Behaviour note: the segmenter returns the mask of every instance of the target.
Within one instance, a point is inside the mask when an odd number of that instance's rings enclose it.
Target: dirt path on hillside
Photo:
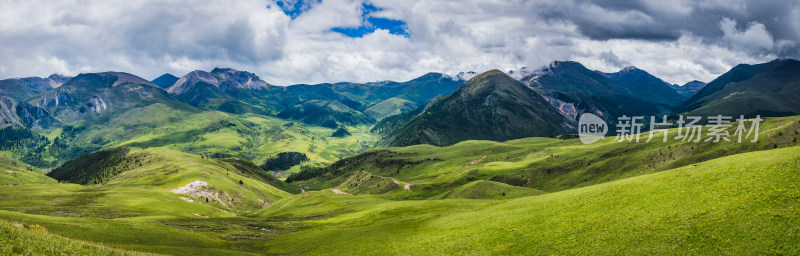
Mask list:
[[[479,159],[473,160],[469,162],[469,165],[474,165],[479,163],[488,157],[489,156],[484,156],[480,158]]]

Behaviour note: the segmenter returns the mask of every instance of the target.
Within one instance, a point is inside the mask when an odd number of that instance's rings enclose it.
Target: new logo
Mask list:
[[[578,125],[578,129],[579,137],[582,143],[587,144],[591,144],[599,140],[603,139],[609,128],[606,122],[599,117],[593,114],[589,113],[583,113],[579,119]]]

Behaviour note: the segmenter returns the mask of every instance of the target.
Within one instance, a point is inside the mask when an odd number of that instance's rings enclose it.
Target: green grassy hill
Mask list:
[[[28,186],[17,186],[14,191],[2,191],[2,195],[11,200],[23,200],[0,208],[8,210],[13,209],[24,212],[58,216],[91,216],[103,218],[149,214],[163,214],[173,216],[230,216],[263,208],[276,201],[290,195],[286,190],[299,192],[295,187],[274,178],[268,178],[266,174],[252,170],[255,165],[244,160],[207,158],[162,148],[142,149],[120,149],[99,152],[66,164],[63,168],[54,170],[50,175],[65,182],[79,182],[87,184],[100,184],[92,186],[82,186],[70,184],[59,184]],[[80,205],[96,206],[81,209]],[[28,192],[38,196],[30,197]]]
[[[467,141],[446,147],[438,147],[427,145],[372,150],[337,162],[324,168],[307,170],[289,177],[287,181],[298,184],[303,183],[313,190],[337,187],[356,172],[364,172],[410,184],[415,188],[411,191],[398,189],[382,196],[391,198],[418,199],[430,198],[476,180],[488,180],[550,192],[558,191],[612,181],[634,176],[667,170],[734,154],[799,145],[800,133],[800,118],[796,117],[770,118],[760,125],[759,142],[751,143],[752,136],[739,143],[735,141],[727,142],[686,142],[674,139],[677,134],[675,129],[670,130],[668,143],[661,142],[661,133],[655,134],[655,140],[646,143],[647,133],[643,134],[641,142],[616,142],[612,136],[590,145],[584,145],[577,139],[566,140],[543,138],[529,138],[502,142],[480,141]],[[733,134],[736,124],[734,123],[729,132]]]
[[[210,255],[238,255],[242,249],[240,243],[271,236],[273,232],[252,228],[257,227],[272,227],[267,223],[252,219],[243,219],[239,216],[263,209],[273,203],[292,195],[284,190],[292,187],[263,173],[255,172],[253,164],[240,159],[216,159],[183,153],[165,148],[131,149],[125,156],[139,155],[138,161],[122,172],[105,178],[103,184],[86,186],[74,184],[30,184],[15,186],[11,189],[0,189],[0,218],[26,226],[41,225],[55,235],[127,250],[175,254]],[[201,223],[212,219],[226,223]],[[208,230],[210,234],[198,234],[203,230]],[[283,227],[274,232],[285,232]],[[208,227],[212,224],[221,228]]]
[[[314,191],[291,195],[258,180],[237,174],[238,169],[225,160],[210,159],[161,148],[146,149],[145,153],[163,158],[148,165],[121,173],[99,187],[70,184],[23,185],[10,190],[0,190],[0,218],[27,226],[38,224],[57,236],[125,250],[186,255],[203,255],[251,253],[262,254],[339,254],[357,252],[372,254],[649,254],[796,254],[800,237],[794,230],[800,229],[799,200],[800,147],[778,149],[740,154],[695,163],[679,168],[544,194],[531,190],[482,180],[453,185],[456,189],[442,195],[445,200],[391,200],[384,196],[338,194],[331,190]],[[542,146],[565,143],[554,139],[533,138],[502,143],[473,141],[459,146],[462,151],[443,152],[434,146],[416,146],[403,149],[440,151],[442,158],[458,156],[473,150],[480,154],[510,149],[524,141]],[[202,197],[177,194],[168,191],[198,180],[208,181],[210,190],[243,196],[226,207],[220,202],[205,203]],[[766,131],[779,139],[778,130],[792,127],[785,118],[772,120]],[[460,164],[490,169],[491,158],[479,157]],[[501,191],[522,197],[506,200],[491,200]],[[250,204],[253,198],[274,199],[268,207]],[[408,184],[412,193],[425,184],[401,182],[398,186]],[[585,146],[573,144],[562,146],[574,149]],[[597,154],[610,153],[599,145]],[[485,200],[454,199],[475,196]],[[432,175],[446,177],[431,167]],[[190,202],[180,197],[202,202]]]
[[[337,195],[324,191],[291,200],[279,211],[266,210],[263,216],[320,216],[322,207],[332,213],[342,213],[322,219],[304,221],[305,225],[318,227],[280,236],[265,245],[265,254],[291,253],[332,255],[366,250],[373,254],[408,254],[423,255],[446,254],[635,254],[643,255],[664,254],[798,254],[800,220],[798,183],[800,179],[800,148],[794,147],[731,156],[659,173],[640,176],[588,187],[504,201],[498,203],[479,200],[395,201],[370,201],[365,197]],[[363,204],[374,205],[364,210]],[[313,211],[304,210],[314,204]]]

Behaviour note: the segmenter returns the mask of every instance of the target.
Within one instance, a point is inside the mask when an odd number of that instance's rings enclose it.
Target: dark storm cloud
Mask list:
[[[731,47],[737,47],[736,42],[726,42],[726,33],[720,26],[726,19],[734,21],[736,31],[743,32],[759,24],[763,25],[775,45],[766,49],[762,46],[742,49],[759,54],[771,54],[784,57],[798,57],[798,47],[797,43],[800,39],[800,20],[797,15],[800,15],[800,2],[794,1],[766,0],[728,1],[674,1],[652,0],[621,1],[603,0],[590,1],[580,0],[543,3],[538,1],[531,2],[529,11],[536,14],[532,18],[540,18],[551,21],[557,20],[566,21],[576,25],[581,34],[595,40],[624,39],[632,39],[654,41],[672,41],[678,39],[686,33],[701,38],[707,43],[726,44]]]

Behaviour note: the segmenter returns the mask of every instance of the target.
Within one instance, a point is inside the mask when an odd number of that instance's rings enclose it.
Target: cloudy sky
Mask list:
[[[280,85],[344,81],[408,80],[428,72],[456,73],[464,71],[506,70],[541,67],[555,60],[574,60],[594,69],[611,72],[632,64],[672,83],[684,83],[695,79],[709,81],[739,63],[758,63],[777,58],[800,58],[800,1],[742,0],[675,0],[601,1],[565,0],[543,1],[506,0],[473,0],[451,1],[425,0],[294,0],[280,1],[248,0],[200,0],[184,1],[162,0],[3,0],[0,6],[0,78],[108,71],[125,71],[150,79],[167,72],[180,76],[192,70],[209,70],[215,67],[227,67],[254,72],[269,83]]]

